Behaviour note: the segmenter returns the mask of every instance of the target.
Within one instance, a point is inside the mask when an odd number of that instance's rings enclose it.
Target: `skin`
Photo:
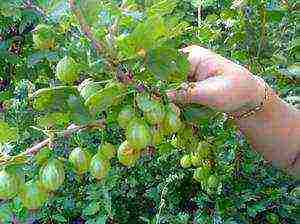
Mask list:
[[[189,85],[179,90],[174,90],[167,93],[170,99],[176,103],[184,104],[191,103],[196,103],[207,106],[232,115],[237,116],[248,110],[253,108],[264,102],[263,110],[245,118],[235,119],[236,124],[247,138],[254,149],[264,155],[265,159],[282,168],[299,178],[300,176],[300,111],[283,101],[261,78],[254,75],[245,68],[207,49],[194,45],[180,50],[187,54],[191,67],[190,73],[188,77],[189,81]],[[267,99],[265,100],[265,91],[267,89]]]

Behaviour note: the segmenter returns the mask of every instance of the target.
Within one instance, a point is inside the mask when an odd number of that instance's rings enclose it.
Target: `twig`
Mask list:
[[[32,147],[27,149],[25,152],[26,155],[34,155],[38,153],[41,149],[50,143],[50,138],[48,138],[40,142]]]
[[[266,25],[267,21],[266,12],[266,5],[264,2],[262,7],[261,5],[260,14],[261,28],[260,39],[259,46],[258,44],[257,58],[259,58],[264,44],[265,44],[266,38],[265,40],[266,36]]]
[[[92,45],[99,54],[104,54],[104,55],[109,63],[109,66],[112,68],[116,67],[116,63],[115,63],[113,58],[108,56],[107,54],[107,50],[105,45],[97,40],[92,32],[91,28],[84,18],[80,10],[76,4],[75,0],[69,0],[70,8],[73,13],[79,22],[80,28],[84,35],[91,41]]]
[[[168,192],[169,187],[168,189],[169,184],[170,184],[174,182],[183,178],[182,174],[175,174],[171,175],[167,178],[166,183],[163,188],[162,191],[160,199],[160,203],[159,207],[158,212],[156,215],[156,220],[155,224],[160,224],[160,217],[162,213],[164,208],[166,205],[166,200],[165,198]]]
[[[53,140],[50,138],[48,138],[44,140],[27,149],[23,152],[15,156],[5,156],[3,160],[0,159],[0,165],[6,165],[11,164],[17,162],[24,163],[28,157],[31,157],[35,155],[39,152]],[[64,138],[70,138],[72,134],[82,131],[94,129],[100,129],[105,127],[105,120],[99,120],[94,123],[86,125],[79,126],[74,124],[71,125],[65,130],[60,133]]]
[[[77,19],[80,25],[82,31],[85,35],[92,43],[95,48],[99,53],[103,53],[105,48],[105,46],[101,43],[96,40],[92,32],[90,27],[86,22],[80,11],[77,6],[75,2],[75,0],[69,0],[70,7],[72,12],[73,12]]]
[[[32,0],[27,0],[25,4],[24,5],[23,9],[29,9],[34,11],[40,15],[41,16],[45,18],[45,20],[49,21],[47,20],[49,20],[48,16],[47,16],[45,11],[33,3]]]
[[[94,36],[92,32],[91,28],[87,23],[84,18],[80,10],[76,4],[75,0],[69,0],[70,8],[73,13],[77,19],[79,23],[81,31],[82,31],[87,38],[91,41],[92,45],[99,54],[103,54],[108,63],[109,68],[114,71],[117,67],[118,65],[118,61],[113,56],[109,54],[109,51],[105,45],[97,40]]]
[[[13,215],[12,220],[12,224],[21,224],[21,223],[17,218],[15,215]]]
[[[98,120],[100,121],[96,121],[96,123],[88,124],[89,125],[78,126],[73,124],[68,127],[67,129],[62,132],[61,132],[63,137],[68,138],[73,134],[80,131],[83,131],[98,128],[96,129],[104,128],[105,126],[105,121],[103,120]],[[52,138],[48,138],[30,148],[28,148],[25,152],[26,155],[31,156],[36,154],[45,146],[50,143],[51,139]]]
[[[199,30],[201,25],[202,19],[202,2],[199,2],[199,4],[197,8],[197,20],[198,30],[197,34],[198,38],[200,36],[200,32]]]

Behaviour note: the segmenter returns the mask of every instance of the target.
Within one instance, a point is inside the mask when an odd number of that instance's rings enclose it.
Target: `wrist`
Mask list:
[[[257,76],[251,75],[248,78],[248,86],[253,86],[250,91],[248,91],[245,101],[238,109],[229,113],[229,117],[232,119],[236,119],[237,120],[252,116],[259,112],[263,110],[268,100],[269,96],[271,93],[271,89],[263,79]]]
[[[280,104],[280,99],[279,97],[271,87],[264,82],[264,90],[258,92],[258,97],[254,100],[252,101],[251,108],[247,110],[248,109],[242,109],[231,114],[232,118],[240,123],[243,123],[243,121],[260,120],[260,119],[265,120],[266,120],[271,118],[273,113],[277,106],[275,105]]]
[[[247,137],[248,141],[256,151],[261,152],[267,160],[275,163],[282,167],[288,168],[292,171],[299,171],[299,133],[300,122],[299,124],[300,111],[298,111],[292,106],[283,101],[269,86],[268,92],[269,94],[269,98],[262,111],[258,112],[254,115],[241,119],[236,119],[235,122],[243,134]]]

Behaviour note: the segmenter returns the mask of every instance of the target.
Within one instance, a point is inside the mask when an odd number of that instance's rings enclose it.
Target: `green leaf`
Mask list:
[[[216,114],[217,112],[212,109],[208,108],[208,107],[195,104],[190,104],[192,105],[185,106],[183,110],[183,115],[184,119],[188,122],[195,123],[203,123],[208,122],[210,118]]]
[[[47,8],[52,7],[54,6],[52,5],[55,5],[62,0],[36,0],[37,5],[41,7],[46,10]]]
[[[127,89],[120,83],[111,83],[110,85],[101,90],[97,92],[93,95],[88,98],[85,102],[85,106],[89,108],[90,112],[94,114],[98,112],[101,112],[105,110],[109,107],[113,105],[117,105],[120,101],[122,98],[123,94],[125,94]]]
[[[190,26],[189,25],[187,22],[178,22],[177,19],[175,19],[173,24],[167,24],[169,31],[169,39],[179,36],[183,34],[188,30]]]
[[[70,96],[79,96],[79,93],[76,87],[62,86],[57,86],[59,87],[47,88],[41,89],[35,92],[31,97],[33,100],[33,105],[36,110],[41,111],[60,111],[65,112],[70,109],[67,100],[68,100]]]
[[[99,213],[97,212],[101,209],[100,208],[99,202],[98,202],[92,201],[94,202],[91,202],[88,206],[83,209],[83,215],[88,216],[95,215],[93,214]]]
[[[202,212],[198,212],[197,216],[195,217],[195,221],[196,223],[207,224],[211,224],[213,223],[210,216],[208,216],[210,215],[206,213],[208,212],[202,211],[204,212],[200,211]],[[201,210],[203,209],[198,209]]]
[[[158,151],[160,156],[166,155],[170,153],[174,150],[177,149],[169,142],[162,144],[158,146]]]
[[[213,5],[216,1],[217,0],[192,0],[191,3],[194,7],[200,7],[198,6],[207,7]]]
[[[252,205],[248,205],[247,207],[247,211],[249,215],[249,216],[254,217],[259,213],[265,210],[266,208],[269,204],[269,203],[270,202],[262,200],[264,201],[262,201],[256,202],[256,203]]]
[[[41,62],[46,59],[51,62],[55,62],[59,61],[59,56],[57,52],[54,52],[46,50],[47,51],[43,51],[37,52],[33,54],[29,55],[28,59],[27,60],[28,65],[31,66]]]
[[[13,214],[8,204],[2,204],[0,208],[0,222],[3,223],[10,223],[12,222],[11,217],[12,219]]]
[[[274,22],[280,22],[285,15],[286,11],[282,10],[267,10],[267,17],[269,21]]]
[[[160,17],[155,16],[149,18],[142,23],[138,24],[131,34],[122,38],[118,38],[118,46],[123,55],[127,57],[136,57],[141,50],[145,50],[147,51],[155,47],[158,43],[157,41],[161,38],[167,36],[169,32],[164,23],[164,20]]]
[[[65,15],[66,15],[69,9],[69,5],[67,1],[63,0],[50,0],[52,1],[46,0],[41,0],[39,1],[43,2],[43,6],[42,6],[47,13],[51,19],[53,21],[57,22]]]
[[[77,123],[78,124],[86,124],[90,122],[91,120],[91,116],[88,111],[88,110],[84,104],[84,102],[82,98],[81,97],[73,96],[71,95],[67,100],[68,106],[70,113],[71,119]]]
[[[79,0],[79,1],[77,0],[77,3],[80,8],[83,15],[87,23],[91,25],[95,24],[98,20],[99,15],[102,5],[102,1],[100,0],[83,0],[85,1]]]
[[[13,95],[11,91],[1,91],[0,94],[0,101],[3,101],[8,100],[13,97]]]
[[[14,54],[8,52],[7,50],[1,49],[0,52],[0,56],[1,60],[4,60],[9,63],[14,64],[18,64],[20,61],[20,59]]]
[[[51,217],[53,219],[59,223],[67,223],[68,221],[63,215],[59,214],[56,214]]]
[[[177,6],[178,0],[161,0],[154,4],[147,10],[147,14],[150,16],[157,15],[164,16],[164,15],[172,13],[172,12],[175,8]]]
[[[170,48],[165,47],[161,47],[153,50],[149,52],[147,63],[149,70],[154,74],[156,78],[160,80],[175,81],[183,81],[187,79],[188,69],[189,71],[189,63],[186,57],[180,54],[177,50]]]
[[[220,35],[219,31],[215,29],[212,29],[209,25],[205,24],[202,24],[200,28],[198,29],[199,35],[199,37],[198,37],[201,42],[206,44],[211,42],[217,39]]]
[[[96,223],[99,224],[106,224],[107,222],[108,217],[106,216],[100,216],[96,218]]]
[[[71,118],[69,113],[57,112],[53,112],[55,113],[51,113],[47,114],[44,116],[39,117],[37,120],[38,125],[42,127],[46,127],[61,126],[65,127],[66,125],[70,123],[71,119]]]
[[[6,16],[15,16],[20,13],[20,7],[22,6],[23,2],[22,0],[6,0],[4,1],[0,1],[0,14],[2,14]]]
[[[18,133],[17,128],[14,127],[10,127],[9,124],[1,120],[0,121],[0,143],[2,143],[10,141],[15,141],[17,139]]]

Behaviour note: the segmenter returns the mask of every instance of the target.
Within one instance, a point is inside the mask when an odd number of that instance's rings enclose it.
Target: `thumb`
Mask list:
[[[200,82],[188,82],[190,83],[185,83],[178,89],[166,91],[168,92],[166,93],[169,99],[173,102],[177,104],[184,104],[197,103],[201,103],[200,91]]]
[[[234,95],[234,83],[230,78],[221,76],[215,76],[202,81],[189,83],[188,85],[178,90],[172,90],[167,92],[167,95],[171,101],[177,104],[188,104],[192,103],[204,105],[217,110],[226,111],[229,107],[233,106],[232,103],[237,102],[233,99],[237,98]]]
[[[174,103],[179,104],[188,104],[192,102],[190,102],[189,93],[189,89],[181,86],[180,89],[168,90],[166,94],[169,99]]]

